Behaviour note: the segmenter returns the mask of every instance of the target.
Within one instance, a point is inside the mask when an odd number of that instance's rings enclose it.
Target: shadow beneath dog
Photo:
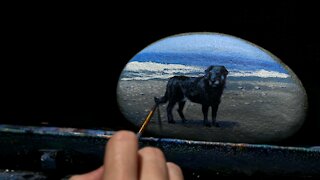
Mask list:
[[[239,122],[229,121],[218,121],[216,123],[220,126],[218,127],[224,129],[227,128],[232,128],[240,126]]]
[[[212,126],[207,128],[219,128],[223,129],[232,128],[239,126],[240,126],[239,122],[231,121],[216,121],[216,124],[219,126]],[[203,123],[203,120],[187,120],[187,122],[176,121],[176,125],[182,125],[186,127],[198,127],[200,126],[205,127]]]

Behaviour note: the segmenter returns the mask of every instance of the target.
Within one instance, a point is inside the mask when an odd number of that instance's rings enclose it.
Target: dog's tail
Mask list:
[[[154,97],[154,100],[157,105],[165,103],[168,101],[168,93],[167,90],[164,96],[160,98]]]

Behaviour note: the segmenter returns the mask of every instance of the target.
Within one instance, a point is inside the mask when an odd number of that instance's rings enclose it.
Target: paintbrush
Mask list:
[[[137,134],[137,138],[139,139],[146,128],[155,111],[158,106],[157,102],[152,108],[150,112],[149,112],[142,125],[140,128],[140,129]]]

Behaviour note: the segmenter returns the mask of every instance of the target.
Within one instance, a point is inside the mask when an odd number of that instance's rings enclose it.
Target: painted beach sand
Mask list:
[[[168,123],[166,108],[168,103],[159,105],[160,113],[156,112],[146,130],[155,136],[197,140],[229,142],[264,143],[282,140],[294,134],[303,124],[306,106],[306,97],[305,92],[299,81],[291,71],[277,60],[274,56],[259,48],[243,40],[230,36],[218,34],[186,34],[179,36],[174,36],[159,41],[147,47],[130,60],[124,69],[118,83],[117,96],[120,110],[129,121],[139,127],[154,104],[154,97],[162,97],[165,93],[168,79],[174,76],[201,77],[205,75],[205,71],[208,66],[224,66],[229,71],[217,113],[216,121],[219,126],[206,127],[203,123],[202,105],[187,100],[183,112],[187,121],[183,123],[177,111],[178,103],[173,110],[173,117],[176,122],[175,124]],[[209,110],[208,120],[211,121],[211,110]]]

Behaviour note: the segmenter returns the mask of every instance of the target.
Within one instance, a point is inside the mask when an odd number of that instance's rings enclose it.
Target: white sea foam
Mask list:
[[[275,78],[287,78],[291,76],[285,73],[282,73],[274,71],[269,71],[262,69],[263,70],[253,71],[231,71],[229,76],[240,77],[250,77],[254,76],[262,78],[270,78],[268,77]]]
[[[152,62],[135,62],[135,61],[127,64],[127,65],[125,68],[126,71],[133,71],[137,72],[146,71],[158,72],[169,73],[187,73],[201,71],[199,72],[203,71],[203,69],[199,67],[193,66],[188,66],[180,64],[164,64]]]
[[[161,79],[167,79],[173,76],[178,75],[198,76],[204,74],[205,67],[190,66],[186,65],[178,64],[166,64],[151,62],[138,62],[134,61],[127,64],[123,74],[121,80],[138,80]],[[264,69],[256,71],[249,71],[233,70],[229,69],[229,76],[238,77],[251,77],[270,78],[268,77],[277,78],[286,78],[290,77],[288,74],[275,71],[269,71]]]

